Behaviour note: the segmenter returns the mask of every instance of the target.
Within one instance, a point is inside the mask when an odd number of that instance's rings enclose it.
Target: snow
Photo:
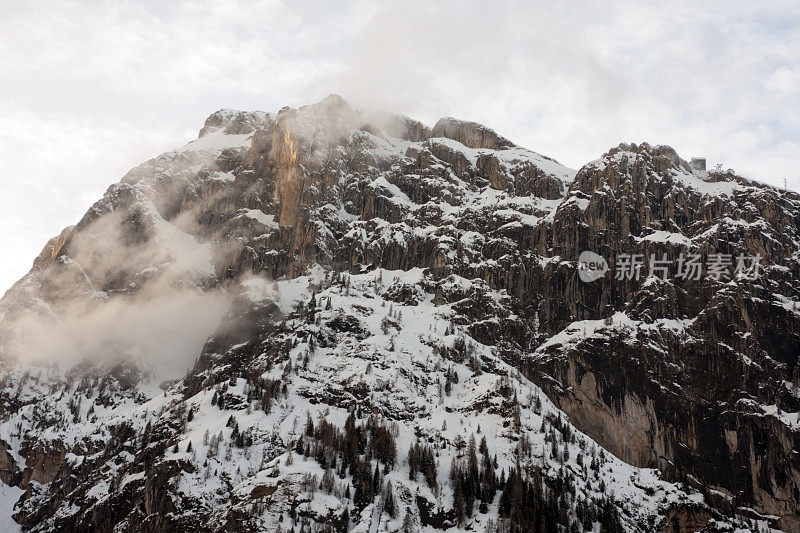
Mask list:
[[[795,300],[787,297],[779,293],[774,293],[773,296],[775,297],[777,305],[794,314],[800,315],[800,300]]]
[[[651,233],[643,237],[634,237],[634,240],[639,243],[644,242],[653,242],[658,243],[673,244],[688,247],[692,245],[692,240],[680,233],[670,232],[663,230],[653,230]]]
[[[724,179],[717,181],[711,181],[707,172],[699,171],[687,172],[682,168],[672,169],[672,175],[675,181],[685,188],[691,189],[702,196],[712,197],[717,196],[730,196],[737,190],[743,190],[745,187],[734,181]],[[619,150],[612,155],[605,155],[584,165],[585,168],[593,168],[602,171],[610,164],[620,165],[626,158],[628,166],[641,157],[638,153],[626,149],[621,145]]]
[[[527,401],[523,401],[523,424],[532,441],[533,457],[548,458],[548,448],[539,429],[547,413],[565,419],[538,388],[492,356],[492,350],[467,337],[483,357],[491,359],[499,368],[494,372],[477,375],[462,365],[452,365],[460,378],[449,397],[437,397],[434,377],[443,371],[442,363],[431,353],[431,343],[437,339],[452,347],[457,335],[442,336],[449,323],[450,305],[434,306],[430,294],[416,305],[398,305],[394,308],[402,313],[397,327],[383,333],[381,324],[392,306],[378,295],[398,283],[423,283],[424,271],[407,272],[378,269],[372,272],[349,276],[348,292],[333,288],[317,292],[318,310],[331,299],[331,311],[322,311],[322,325],[331,317],[341,312],[357,317],[360,325],[371,333],[362,341],[349,341],[332,347],[315,348],[309,369],[300,371],[293,383],[295,392],[290,402],[294,415],[282,415],[281,434],[303,421],[302,413],[307,410],[316,419],[324,408],[328,419],[343,423],[345,411],[326,405],[309,404],[304,398],[313,398],[330,391],[346,394],[362,381],[372,390],[382,390],[381,394],[370,396],[373,406],[402,420],[409,414],[414,422],[401,422],[398,438],[398,456],[403,458],[417,433],[451,444],[439,452],[439,479],[446,478],[454,451],[452,445],[458,438],[480,430],[492,450],[505,450],[497,455],[501,467],[507,470],[515,463],[509,448],[517,438],[503,425],[503,417],[477,406],[499,406],[497,393],[500,376],[507,372],[515,376],[512,382],[520,398],[538,397],[543,406],[539,414],[532,412]],[[675,487],[660,481],[655,471],[635,468],[609,456],[603,479],[623,501],[637,501],[639,507],[655,506],[661,500],[676,501],[684,496]],[[451,499],[450,489],[445,487],[439,498],[423,484],[418,483],[411,489],[434,501]],[[574,459],[581,453],[578,443],[568,444],[571,458],[570,469],[581,472]],[[302,343],[290,352],[293,358],[303,353],[306,348]],[[390,478],[409,485],[401,470]],[[633,323],[621,314],[614,319],[621,325]],[[652,498],[645,495],[640,487],[650,487],[655,490]],[[368,515],[367,523],[375,524],[377,518]],[[269,376],[275,379],[280,371],[279,367]],[[558,468],[552,464],[550,472],[554,476]],[[592,492],[593,484],[581,490]],[[410,379],[409,372],[422,378]],[[395,369],[407,369],[400,374]]]
[[[781,410],[778,406],[774,405],[761,405],[760,408],[765,416],[771,416],[779,419],[781,423],[794,430],[800,430],[800,413],[796,412],[788,412]]]
[[[335,97],[299,109],[292,121],[317,141],[345,132],[351,142],[366,146],[366,178],[358,181],[338,170],[333,186],[366,186],[398,206],[402,220],[363,220],[337,203],[321,207],[339,227],[311,217],[319,236],[341,231],[358,242],[409,247],[414,239],[427,241],[447,260],[454,260],[457,239],[477,279],[453,275],[433,281],[425,269],[393,270],[354,265],[357,274],[346,274],[346,285],[332,280],[322,267],[314,265],[297,277],[271,280],[258,276],[242,281],[238,290],[255,306],[275,302],[286,320],[276,334],[287,352],[277,357],[268,351],[272,336],[240,340],[207,357],[221,361],[198,376],[213,383],[214,372],[233,371],[226,393],[242,401],[242,410],[222,410],[210,403],[215,389],[206,387],[184,401],[181,384],[163,391],[152,375],[129,391],[111,389],[108,402],[99,402],[96,389],[78,393],[77,383],[65,384],[56,369],[34,367],[38,382],[24,381],[21,372],[13,374],[7,390],[19,388],[20,408],[0,422],[0,437],[10,444],[9,454],[21,466],[22,433],[35,431],[41,442],[61,439],[71,451],[65,459],[75,466],[102,455],[80,455],[80,442],[105,442],[115,424],[130,421],[136,431],[175,415],[179,406],[193,408],[194,418],[176,435],[178,451],[167,450],[164,461],[191,461],[198,469],[180,474],[179,492],[223,513],[231,503],[220,494],[248,498],[257,485],[279,486],[281,491],[297,490],[306,475],[322,476],[320,464],[285,449],[301,432],[307,414],[342,427],[352,404],[390,424],[397,437],[399,464],[387,477],[399,494],[421,495],[445,510],[452,502],[452,490],[446,486],[438,491],[408,478],[407,451],[418,436],[437,444],[438,479],[447,479],[451,459],[463,456],[455,444],[473,434],[485,438],[505,471],[519,462],[517,448],[521,434],[530,439],[530,450],[521,462],[554,477],[563,469],[575,475],[578,495],[600,496],[600,480],[620,503],[628,528],[678,502],[702,502],[702,495],[661,479],[658,471],[633,467],[607,454],[596,480],[577,463],[577,456],[589,461],[600,449],[589,437],[577,431],[540,389],[502,359],[495,348],[473,339],[456,311],[477,290],[485,290],[485,303],[503,308],[510,296],[480,280],[482,266],[518,256],[484,260],[481,251],[487,243],[514,249],[520,245],[508,235],[529,232],[541,224],[550,224],[560,205],[572,205],[585,212],[591,200],[576,194],[550,200],[468,185],[443,163],[431,166],[432,172],[402,176],[449,197],[421,205],[412,201],[393,172],[375,169],[408,164],[405,152],[436,143],[461,153],[474,166],[481,155],[497,156],[502,172],[509,173],[518,165],[530,163],[562,181],[562,193],[576,172],[532,151],[516,147],[503,150],[471,149],[449,138],[415,142],[358,131],[372,115],[360,107],[343,108]],[[155,229],[155,241],[170,255],[171,263],[144,268],[139,274],[178,273],[210,278],[215,275],[210,242],[202,242],[176,220],[167,220],[157,211],[158,179],[166,175],[192,183],[199,172],[227,185],[237,179],[233,172],[215,171],[214,157],[224,148],[246,149],[253,135],[227,135],[221,129],[157,159],[143,174],[130,177]],[[526,356],[537,358],[560,353],[591,338],[620,334],[627,343],[666,333],[681,335],[694,323],[689,319],[658,319],[647,324],[619,311],[608,320],[574,321]],[[266,414],[247,400],[248,383],[237,375],[251,369],[286,386],[287,391]],[[203,442],[207,433],[230,439],[229,416],[255,437],[253,446],[214,456]],[[740,186],[734,182],[711,183],[704,175],[675,171],[676,182],[709,197],[734,194]],[[68,400],[79,396],[77,421],[62,427],[33,428],[39,409],[50,413],[69,414]],[[367,507],[354,531],[382,531],[400,523],[383,515],[378,501]],[[321,515],[341,511],[346,501],[318,491],[298,504]],[[554,419],[578,436],[558,442],[570,455],[564,464],[552,455],[544,435],[553,432]],[[652,230],[635,242],[689,246],[693,240],[679,232]],[[721,231],[764,231],[764,227],[725,217],[698,235],[700,239]],[[266,202],[264,209],[241,209],[236,213],[267,228],[260,239],[279,227]],[[799,413],[785,413],[773,405],[747,405],[757,415],[774,417],[793,429],[800,427]],[[441,350],[454,349],[462,340],[485,371],[444,357]],[[0,517],[9,516],[20,489],[0,485]],[[520,408],[520,430],[509,427],[508,400],[498,392],[507,386]],[[434,287],[465,293],[460,303],[434,302]],[[461,222],[476,214],[486,214],[497,235]],[[65,258],[96,298],[109,300],[108,294],[95,290],[78,262]],[[133,456],[124,451],[102,466],[114,472],[122,471]],[[114,491],[102,480],[85,493],[88,498],[105,499]],[[772,303],[797,314],[798,301],[775,293]],[[398,304],[387,295],[395,287],[414,293],[413,301]],[[487,517],[496,517],[497,503],[491,503],[489,515],[472,518],[471,531],[481,531]],[[440,386],[449,371],[459,376],[450,394],[442,394]],[[314,296],[317,312],[310,318],[294,311]],[[476,321],[492,328],[508,317],[488,313]],[[126,473],[120,480],[121,487],[142,482],[144,472]],[[414,213],[435,208],[442,220],[414,219]],[[282,511],[270,508],[262,517],[267,530]],[[564,261],[560,258],[529,255],[543,267]],[[257,358],[247,370],[224,356]],[[628,155],[621,153],[589,164],[599,168]],[[356,333],[339,331],[331,323],[344,318]],[[217,326],[208,324],[194,354]],[[66,503],[57,513],[67,515],[80,510]],[[783,382],[791,395],[800,394],[793,384]],[[315,156],[328,154],[315,143]],[[607,187],[594,194],[614,194]]]
[[[504,168],[508,169],[522,162],[532,163],[546,173],[568,182],[573,181],[577,171],[562,165],[556,161],[530,150],[519,147],[514,147],[503,150],[477,149],[470,148],[452,139],[441,137],[431,138],[430,142],[440,144],[454,151],[462,153],[474,167],[480,155],[492,155],[498,158]]]
[[[627,314],[619,311],[607,319],[574,321],[561,331],[548,339],[535,350],[535,355],[543,355],[552,348],[564,349],[578,344],[589,338],[606,335],[615,330],[628,333],[628,337],[632,342],[636,337],[637,333],[657,332],[662,329],[666,329],[676,333],[681,333],[694,322],[694,319],[666,319],[662,318],[649,323],[631,319]],[[657,282],[657,278],[647,278],[653,282]]]
[[[405,193],[400,190],[397,186],[389,182],[385,177],[381,175],[372,182],[372,187],[381,188],[385,190],[391,194],[391,200],[394,202],[407,207],[413,207],[414,205]]]
[[[531,162],[546,173],[561,179],[567,183],[572,182],[578,171],[562,165],[555,160],[522,147],[514,147],[509,149],[495,152],[495,155],[504,163],[511,166],[520,162]]]
[[[241,283],[248,298],[254,302],[273,301],[278,304],[283,314],[289,314],[299,302],[309,300],[311,292],[311,288],[318,283],[323,271],[317,267],[309,270],[307,274],[290,279],[282,279],[271,282],[263,278],[254,277]]]
[[[280,226],[275,220],[275,215],[268,215],[264,213],[260,210],[254,209],[247,209],[243,214],[248,217],[257,221],[263,225],[270,229],[276,229]]]
[[[367,151],[378,160],[390,161],[403,156],[410,147],[419,147],[420,143],[413,142],[391,137],[385,138],[376,136],[364,131],[359,131],[358,135],[364,136],[370,140],[371,145]]]
[[[0,482],[0,531],[7,533],[21,532],[22,530],[18,523],[11,517],[14,513],[14,505],[25,492],[23,489],[6,485]]]
[[[585,211],[589,207],[590,200],[585,198],[581,198],[575,195],[571,195],[564,200],[559,206],[568,206],[574,203],[581,211]]]
[[[163,460],[192,461],[197,470],[180,474],[178,492],[224,511],[230,503],[219,495],[231,492],[244,501],[256,487],[277,487],[278,492],[262,518],[265,529],[275,522],[290,494],[297,493],[306,475],[322,476],[323,470],[316,462],[285,449],[303,430],[307,412],[316,421],[325,419],[342,429],[348,410],[324,399],[335,397],[363,402],[396,428],[399,464],[388,476],[398,499],[418,494],[446,510],[452,503],[452,490],[446,484],[435,494],[423,481],[409,481],[405,457],[418,435],[438,444],[438,479],[447,480],[451,459],[464,456],[455,445],[471,435],[484,438],[505,472],[516,464],[519,432],[509,427],[500,388],[508,385],[519,401],[521,430],[531,442],[522,462],[542,468],[547,476],[557,476],[564,468],[576,477],[576,492],[583,497],[599,497],[601,480],[621,505],[630,528],[640,519],[678,502],[701,501],[702,496],[661,480],[656,470],[636,468],[606,453],[597,478],[592,478],[578,462],[579,455],[586,466],[599,451],[598,445],[569,425],[567,417],[552,404],[542,390],[500,359],[495,350],[472,339],[464,328],[451,323],[456,314],[452,304],[435,305],[431,293],[419,290],[416,304],[400,304],[385,299],[387,291],[403,286],[422,287],[431,282],[423,268],[405,271],[380,269],[347,276],[346,284],[325,285],[325,272],[317,265],[298,278],[270,281],[256,277],[242,283],[242,288],[254,302],[276,301],[287,316],[299,302],[308,302],[315,293],[319,323],[290,318],[289,329],[296,343],[288,355],[295,370],[284,380],[289,394],[279,397],[268,414],[257,408],[224,411],[210,404],[214,388],[205,388],[187,400],[184,409],[193,409],[194,417],[179,436],[177,453],[170,447]],[[38,436],[43,440],[62,438],[68,448],[90,436],[103,435],[118,422],[131,421],[137,431],[150,421],[167,418],[180,403],[181,387],[176,387],[165,394],[155,386],[138,386],[135,396],[118,395],[111,406],[94,405],[93,422],[87,414],[95,393],[81,402],[79,423],[67,426],[66,434],[48,428]],[[610,327],[621,330],[645,327],[621,313],[615,314],[609,326],[602,321],[583,321],[572,325],[543,345],[568,344]],[[434,345],[452,347],[460,337],[493,371],[479,373],[436,354]],[[336,316],[351,316],[365,334],[341,336],[335,343],[309,348],[310,333],[323,333]],[[251,447],[225,449],[214,455],[204,439],[221,434],[227,443],[233,430],[226,425],[232,415],[240,428],[255,437]],[[324,514],[342,511],[343,501],[318,489],[311,497],[298,500],[302,510]],[[563,465],[553,457],[545,435],[551,432],[553,420],[561,420],[576,436],[575,441],[559,438],[559,448],[569,450],[569,458]],[[381,512],[378,499],[376,506],[368,506],[356,530],[388,530],[391,520]],[[0,434],[15,450],[22,442],[12,435],[18,421],[32,419],[32,403],[0,425]],[[63,412],[71,392],[49,396],[44,407],[50,412]],[[226,394],[247,401],[247,382],[241,378],[230,380]],[[460,377],[449,395],[443,395],[439,386],[448,368]],[[688,325],[684,320],[660,320],[646,328],[680,330]],[[496,500],[487,515],[474,515],[471,530],[481,530],[489,517],[496,517]],[[441,283],[469,289],[479,282],[452,275]],[[109,484],[100,481],[86,495],[101,500],[109,496]],[[283,364],[265,370],[264,378],[283,379]],[[143,472],[123,475],[120,486],[142,481]],[[48,389],[47,375],[57,379],[56,371],[47,368],[41,376],[41,391]],[[502,291],[489,290],[488,297],[497,303],[506,298]],[[120,454],[115,460],[124,465],[133,458],[129,454]],[[63,515],[78,511],[68,504],[57,511]],[[69,460],[77,465],[84,457],[72,454]],[[304,354],[310,354],[307,366],[300,363]],[[286,465],[287,454],[292,454],[292,465]],[[357,396],[364,385],[365,397]],[[234,352],[246,343],[229,348]],[[351,483],[349,475],[340,482]]]
[[[211,179],[222,182],[235,182],[235,176],[232,171],[225,172],[216,172],[211,175]]]
[[[143,206],[147,209],[156,230],[156,239],[173,258],[171,266],[176,272],[193,272],[202,276],[211,277],[216,274],[212,260],[211,244],[207,243],[199,243],[196,238],[163,219],[153,204],[148,200],[143,202]]]
[[[705,196],[719,196],[717,195],[731,196],[735,190],[744,188],[734,181],[720,181],[712,182],[702,178],[706,177],[702,175],[690,174],[682,171],[676,172],[674,176],[676,180],[684,186],[694,190]]]
[[[192,141],[188,143],[183,147],[175,151],[175,153],[196,152],[203,152],[207,151],[214,152],[218,152],[230,148],[236,148],[249,146],[250,141],[252,138],[253,134],[225,134],[223,130],[218,130],[205,136]]]

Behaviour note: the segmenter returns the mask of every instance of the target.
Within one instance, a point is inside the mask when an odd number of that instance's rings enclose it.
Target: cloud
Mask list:
[[[46,365],[55,364],[67,368],[83,361],[134,361],[141,370],[152,374],[159,380],[172,379],[182,376],[193,364],[210,334],[216,330],[229,307],[230,298],[219,292],[203,292],[179,286],[162,286],[156,294],[138,295],[133,299],[115,298],[103,304],[85,305],[77,301],[62,309],[58,321],[26,314],[14,322],[16,341],[3,348],[9,352],[3,355],[13,358],[20,355]]]
[[[134,361],[136,366],[162,380],[181,376],[191,367],[207,338],[217,330],[233,299],[233,292],[219,287],[208,289],[207,282],[214,274],[212,259],[215,250],[210,243],[201,243],[180,228],[196,231],[197,212],[185,211],[170,223],[161,217],[151,198],[144,194],[129,203],[117,203],[113,210],[100,211],[101,216],[83,220],[80,229],[70,236],[67,255],[59,257],[51,264],[40,263],[25,283],[13,289],[0,311],[0,360],[28,359],[47,365],[55,364],[68,368],[85,360],[108,362]],[[196,155],[193,162],[211,164],[205,155]],[[155,199],[160,194],[150,191]]]
[[[99,199],[110,184],[120,179],[128,169],[158,153],[180,144],[193,133],[168,126],[152,130],[143,128],[129,122],[64,114],[43,117],[22,109],[7,106],[0,108],[0,183],[3,193],[0,197],[0,243],[3,260],[0,264],[0,281],[4,290],[25,273],[48,239],[59,233],[63,227],[77,222],[94,202]]]
[[[800,39],[800,7],[786,2],[767,7],[725,2],[652,4],[623,2],[567,4],[511,3],[501,10],[491,10],[474,3],[444,4],[391,2],[357,32],[351,60],[333,81],[355,100],[380,103],[432,121],[446,113],[485,123],[520,143],[577,167],[621,141],[647,141],[674,145],[683,156],[704,155],[751,176],[777,184],[786,176],[797,179],[797,157],[792,146],[800,134],[797,124],[800,85],[792,83],[800,67],[800,49],[790,44]]]

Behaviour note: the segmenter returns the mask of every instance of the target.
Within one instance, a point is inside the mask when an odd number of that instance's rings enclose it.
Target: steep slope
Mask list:
[[[0,478],[17,497],[14,519],[31,530],[290,530],[300,524],[320,530],[380,531],[461,528],[496,531],[568,528],[643,531],[774,527],[797,532],[800,478],[798,332],[800,289],[800,196],[725,174],[694,173],[669,147],[623,144],[576,172],[474,123],[442,118],[432,129],[410,118],[358,108],[333,95],[316,104],[269,114],[222,110],[210,116],[196,141],[135,168],[74,226],[49,242],[29,273],[0,300],[0,347],[4,361],[0,415]],[[761,254],[764,274],[751,279],[614,279],[613,271],[591,284],[580,281],[577,258],[590,249],[614,263],[624,254],[643,254],[646,275],[651,255],[676,260],[680,253]]]
[[[582,328],[589,333],[546,343],[534,352],[537,370],[556,380],[550,393],[576,423],[614,453],[636,465],[658,467],[675,479],[700,480],[707,488],[723,490],[769,514],[796,517],[800,480],[797,433],[799,328],[798,196],[728,175],[695,175],[669,148],[623,145],[580,170],[569,195],[587,200],[583,209],[561,204],[553,226],[574,227],[576,232],[555,237],[554,253],[570,258],[577,249],[597,250],[610,259],[625,253],[641,253],[648,269],[652,254],[677,262],[679,254],[696,254],[709,263],[712,254],[727,254],[735,267],[739,255],[760,255],[764,270],[752,279],[734,275],[720,279],[704,275],[700,280],[652,277],[642,281],[602,280],[597,294],[581,293],[576,300],[589,312],[568,327],[573,333]],[[585,318],[601,318],[604,306],[624,312],[623,319],[606,324]]]

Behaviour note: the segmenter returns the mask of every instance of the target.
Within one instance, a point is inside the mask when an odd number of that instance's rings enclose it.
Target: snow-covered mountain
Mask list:
[[[333,94],[317,104],[271,113],[220,110],[208,118],[197,140],[134,168],[77,222],[47,244],[29,273],[0,299],[0,519],[3,531],[436,531],[800,531],[800,195],[724,173],[694,170],[669,147],[622,144],[575,172],[478,124],[445,117],[432,128],[407,117],[362,109]],[[651,268],[696,254],[704,264],[729,256],[731,275],[688,277],[648,275]],[[609,261],[611,270],[595,282],[582,282],[579,255],[590,250]],[[641,253],[641,276],[615,278],[614,264]],[[759,257],[762,268],[753,276],[736,275],[739,256]]]

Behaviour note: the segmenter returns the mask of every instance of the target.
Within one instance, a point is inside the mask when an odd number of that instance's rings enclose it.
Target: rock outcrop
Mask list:
[[[269,113],[220,110],[208,118],[197,140],[134,168],[77,222],[48,243],[29,273],[0,300],[0,348],[3,362],[0,392],[0,481],[26,489],[16,507],[16,521],[33,530],[282,530],[314,524],[322,530],[418,527],[619,528],[632,531],[714,531],[765,526],[800,532],[800,196],[727,173],[695,172],[671,147],[623,143],[576,171],[509,141],[483,125],[446,118],[430,128],[407,117],[364,110],[333,94],[316,104]],[[182,374],[158,381],[141,349],[101,344],[102,355],[63,371],[32,358],[29,332],[117,310],[172,299],[177,290],[201,297],[225,295],[227,312]],[[578,259],[587,250],[607,259],[611,270],[594,282],[581,281]],[[750,278],[733,273],[739,257],[759,257],[761,269]],[[631,256],[640,257],[640,276],[616,276],[618,264]],[[676,274],[690,255],[705,265],[697,279]],[[716,279],[706,266],[721,254],[729,261],[727,275]],[[514,506],[524,492],[536,525]],[[120,365],[117,355],[139,357]]]
[[[431,133],[431,137],[443,137],[454,140],[469,148],[499,150],[515,147],[513,143],[499,135],[490,128],[474,122],[464,121],[449,117],[446,117],[439,120],[434,127]]]

